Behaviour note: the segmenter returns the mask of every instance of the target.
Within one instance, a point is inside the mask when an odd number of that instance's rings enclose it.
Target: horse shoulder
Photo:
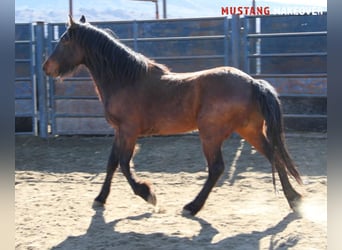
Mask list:
[[[123,121],[135,120],[136,114],[138,113],[139,103],[139,99],[138,92],[130,90],[129,88],[123,88],[104,100],[103,104],[104,104],[105,113],[108,121],[109,118],[111,124],[118,126]]]

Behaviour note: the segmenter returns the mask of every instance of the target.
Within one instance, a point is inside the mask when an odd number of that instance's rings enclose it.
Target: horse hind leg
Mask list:
[[[272,165],[274,165],[278,173],[279,178],[283,189],[284,194],[287,200],[289,205],[294,212],[299,212],[302,197],[293,187],[290,182],[288,177],[288,173],[286,164],[287,164],[282,158],[280,154],[277,149],[273,150],[271,146],[267,140],[263,137],[264,148],[267,153],[265,154],[269,154],[267,157]]]
[[[252,126],[254,127],[249,126],[242,129],[237,130],[237,133],[241,135],[245,139],[253,146],[255,147],[257,151],[266,157],[271,164],[273,169],[274,167],[277,171],[283,190],[285,196],[291,209],[296,212],[299,212],[302,196],[294,189],[289,180],[286,168],[286,163],[282,160],[280,155],[278,151],[272,148],[263,131],[263,123],[261,123],[257,126]]]

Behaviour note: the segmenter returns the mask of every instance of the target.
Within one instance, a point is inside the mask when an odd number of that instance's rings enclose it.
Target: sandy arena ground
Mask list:
[[[326,134],[292,134],[286,138],[289,149],[302,174],[305,184],[300,187],[293,182],[294,186],[305,196],[302,218],[297,217],[289,208],[278,181],[279,194],[275,194],[273,189],[270,164],[247,143],[236,136],[226,141],[223,150],[226,167],[224,174],[210,195],[203,209],[194,217],[182,216],[182,207],[197,195],[207,176],[204,158],[201,151],[199,138],[195,135],[144,138],[137,141],[140,148],[134,158],[135,169],[138,176],[153,182],[159,205],[154,207],[135,196],[119,170],[114,177],[111,192],[105,209],[92,210],[92,202],[99,191],[105,175],[105,167],[112,141],[112,137],[61,137],[45,139],[27,136],[16,136],[15,214],[15,232],[16,249],[124,249],[171,249],[236,249],[240,250],[259,249],[276,249],[321,250],[327,248],[327,184],[326,161]]]

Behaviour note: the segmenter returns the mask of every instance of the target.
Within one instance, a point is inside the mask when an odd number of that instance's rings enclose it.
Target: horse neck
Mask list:
[[[106,98],[106,96],[129,84],[134,84],[143,72],[147,72],[148,66],[148,60],[144,61],[144,57],[136,54],[123,46],[112,41],[106,42],[94,42],[88,45],[89,47],[85,49],[86,50],[84,63],[90,72],[101,96],[102,100]],[[115,46],[119,46],[116,49]]]

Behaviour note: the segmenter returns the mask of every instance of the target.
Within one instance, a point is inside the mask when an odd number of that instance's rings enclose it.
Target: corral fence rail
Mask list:
[[[228,17],[131,21],[105,22],[96,22],[95,25],[113,30],[123,43],[151,58],[170,67],[173,71],[180,72],[194,71],[224,65],[230,65],[241,69],[257,78],[263,78],[270,81],[280,92],[284,107],[287,129],[326,130],[326,55],[326,15],[319,16],[251,16],[240,18],[238,16]],[[51,135],[94,134],[113,134],[113,130],[105,120],[102,106],[95,93],[92,81],[86,69],[81,68],[75,76],[60,81],[44,76],[41,65],[47,55],[51,53],[59,37],[66,29],[65,23],[45,23],[40,22],[32,24],[16,24],[16,77],[15,81],[16,99],[16,134],[26,133],[47,137]],[[314,128],[307,128],[307,123],[311,124],[313,118],[315,124]]]

